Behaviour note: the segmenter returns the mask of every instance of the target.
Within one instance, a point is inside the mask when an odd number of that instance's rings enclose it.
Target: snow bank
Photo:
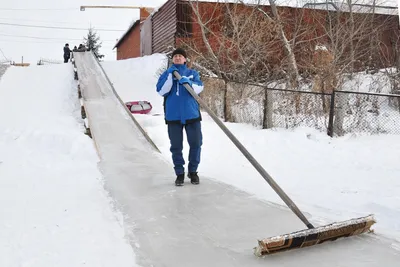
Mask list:
[[[133,250],[125,239],[121,216],[113,210],[111,201],[102,186],[102,177],[97,168],[98,158],[90,138],[83,134],[82,120],[80,118],[77,90],[70,64],[47,66],[37,66],[26,68],[10,67],[0,82],[0,229],[0,267],[35,266],[39,267],[50,266],[66,267],[77,266],[135,266]]]

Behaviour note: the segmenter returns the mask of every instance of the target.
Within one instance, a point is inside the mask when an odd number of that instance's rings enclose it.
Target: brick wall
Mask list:
[[[117,60],[121,60],[123,59],[139,57],[141,56],[140,31],[141,26],[140,22],[146,20],[146,19],[150,14],[153,10],[154,9],[148,8],[141,8],[140,11],[140,20],[137,20],[134,25],[132,30],[129,31],[125,37],[125,38],[119,45],[117,49]]]
[[[134,29],[129,32],[125,38],[126,39],[122,42],[121,42],[117,50],[117,60],[120,60],[130,58],[140,57],[140,26],[139,24],[134,27]]]

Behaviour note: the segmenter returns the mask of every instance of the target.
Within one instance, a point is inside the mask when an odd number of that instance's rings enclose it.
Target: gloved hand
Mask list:
[[[178,73],[179,73],[178,69],[174,66],[173,65],[169,68],[168,68],[167,72],[173,74],[174,71],[178,71]]]
[[[179,83],[183,85],[184,83],[188,83],[191,87],[192,86],[192,82],[189,78],[185,77],[182,77],[179,81]]]

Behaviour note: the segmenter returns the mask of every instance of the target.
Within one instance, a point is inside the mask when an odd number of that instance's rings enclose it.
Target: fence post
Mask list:
[[[223,105],[224,121],[227,122],[228,120],[228,107],[227,107],[229,103],[228,103],[227,99],[228,89],[228,81],[224,79],[224,105],[223,103],[224,107]]]
[[[335,90],[333,90],[331,96],[330,106],[329,117],[328,127],[327,134],[331,137],[333,137],[334,133],[333,129],[334,123],[335,105]]]
[[[273,98],[272,92],[266,88],[265,89],[264,102],[264,106],[263,123],[262,128],[265,129],[272,128],[273,126],[272,114],[273,108],[273,101],[272,96]]]

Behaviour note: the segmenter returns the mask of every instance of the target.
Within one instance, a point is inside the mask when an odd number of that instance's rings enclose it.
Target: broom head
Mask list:
[[[373,231],[369,228],[376,222],[372,214],[368,216],[331,224],[311,229],[307,229],[292,233],[273,237],[258,241],[258,247],[255,247],[254,255],[261,256],[289,250],[293,249],[306,247],[322,243],[326,241],[333,241],[339,238],[352,236]]]

